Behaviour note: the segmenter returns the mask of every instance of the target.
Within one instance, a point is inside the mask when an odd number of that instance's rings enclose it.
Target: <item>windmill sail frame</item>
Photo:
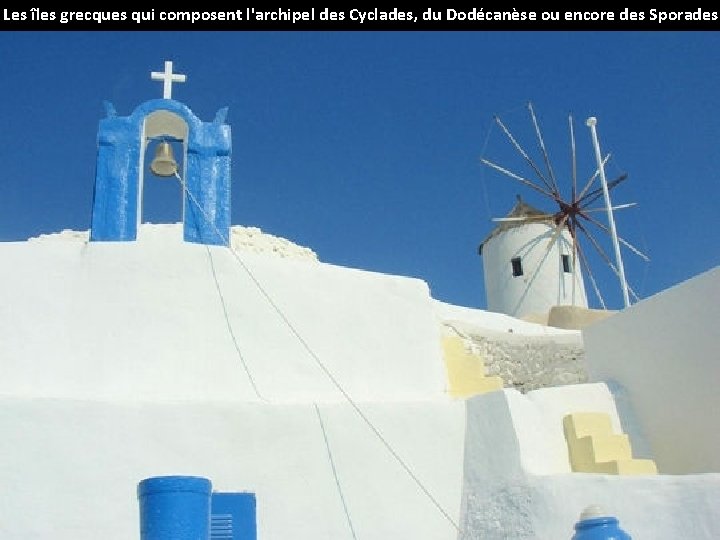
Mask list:
[[[597,139],[594,116],[588,119],[587,124],[591,131],[595,153],[596,167],[581,189],[578,189],[578,165],[573,114],[568,115],[568,126],[570,142],[571,169],[570,198],[562,194],[559,181],[552,163],[537,116],[531,102],[527,104],[533,133],[541,160],[533,159],[507,125],[496,114],[494,122],[500,129],[505,139],[521,158],[521,162],[532,171],[533,175],[525,175],[510,167],[484,156],[480,158],[481,163],[498,173],[532,190],[536,195],[550,200],[557,209],[553,212],[538,212],[534,215],[493,218],[501,227],[510,223],[517,225],[536,223],[549,218],[554,225],[555,233],[550,238],[546,249],[550,249],[550,244],[558,238],[562,230],[566,230],[571,238],[572,269],[578,267],[589,279],[602,309],[608,309],[591,267],[588,249],[603,261],[620,281],[625,307],[630,306],[630,296],[637,301],[639,297],[626,280],[620,250],[621,245],[648,262],[648,256],[622,237],[618,236],[613,217],[613,211],[633,207],[636,203],[612,205],[609,193],[628,178],[624,173],[609,181],[605,178],[605,167],[612,155],[602,156]],[[592,228],[610,236],[614,248],[615,262],[607,255]],[[606,212],[609,222],[607,226],[596,216],[599,211]],[[603,208],[591,207],[601,196],[605,202]]]

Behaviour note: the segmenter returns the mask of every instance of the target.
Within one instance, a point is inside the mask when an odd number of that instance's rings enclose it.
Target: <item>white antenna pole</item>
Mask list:
[[[628,287],[626,279],[617,235],[609,192],[608,188],[596,130],[597,119],[594,117],[589,117],[585,124],[590,128],[602,187],[614,249],[616,261],[618,268],[625,308],[630,306]]]

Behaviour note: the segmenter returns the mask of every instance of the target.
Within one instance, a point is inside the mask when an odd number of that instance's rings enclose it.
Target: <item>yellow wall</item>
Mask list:
[[[442,342],[443,349],[448,379],[448,393],[454,397],[464,398],[491,391],[502,389],[504,383],[500,377],[492,376],[485,376],[485,366],[481,357],[470,353],[466,350],[463,340],[458,336],[444,336]]]

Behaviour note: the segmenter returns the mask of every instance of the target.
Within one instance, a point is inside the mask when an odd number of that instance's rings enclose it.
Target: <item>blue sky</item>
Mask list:
[[[202,120],[211,121],[217,109],[228,105],[233,137],[232,224],[256,227],[314,249],[323,262],[425,279],[436,299],[469,307],[485,307],[482,265],[476,246],[493,229],[491,218],[507,214],[518,194],[543,210],[556,211],[554,204],[480,163],[483,156],[525,175],[524,163],[492,120],[497,114],[529,152],[536,146],[526,104],[533,102],[562,192],[570,194],[569,113],[575,118],[579,178],[587,179],[595,166],[586,118],[596,115],[602,151],[612,155],[607,167],[608,180],[627,172],[628,179],[611,192],[614,204],[636,202],[638,206],[615,213],[619,234],[649,255],[650,264],[623,249],[626,272],[633,289],[644,298],[716,266],[720,261],[720,238],[716,229],[720,192],[720,32],[463,31],[371,32],[218,31],[214,32],[144,31],[65,31],[26,32],[0,31],[2,126],[0,133],[0,241],[13,241],[67,229],[86,230],[90,224],[98,121],[104,116],[103,99],[112,102],[120,115],[128,115],[143,101],[162,97],[162,83],[150,80],[150,71],[162,71],[164,60],[173,60],[175,71],[188,75],[187,83],[174,85],[172,97],[187,104]],[[154,180],[144,212],[150,222],[174,222],[180,219],[179,187],[166,180]],[[623,307],[617,279],[594,254],[590,262],[609,307]],[[596,231],[599,242],[613,256],[608,236]]]

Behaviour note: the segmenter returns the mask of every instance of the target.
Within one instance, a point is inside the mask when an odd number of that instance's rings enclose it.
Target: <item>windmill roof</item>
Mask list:
[[[522,200],[519,196],[515,205],[505,217],[520,217],[543,216],[548,216],[548,221],[551,221],[552,215],[538,209]],[[504,222],[499,222],[497,225],[479,245],[478,252],[481,256],[483,245],[487,243],[493,237],[506,230],[526,224],[524,221],[506,221]]]
[[[515,205],[506,217],[520,217],[540,215],[547,215],[547,213],[540,210],[520,199],[519,199]]]

